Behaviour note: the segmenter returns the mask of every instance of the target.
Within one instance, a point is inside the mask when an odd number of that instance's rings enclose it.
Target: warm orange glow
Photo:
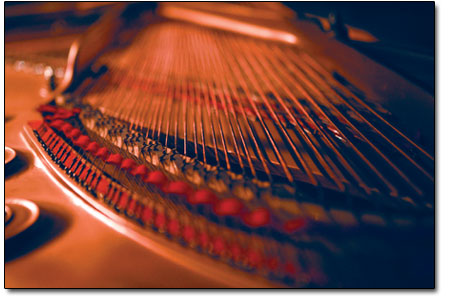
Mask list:
[[[298,38],[291,33],[240,21],[220,16],[180,7],[163,7],[160,12],[163,16],[174,19],[186,21],[218,29],[231,31],[247,35],[265,39],[283,42],[291,44],[298,44]]]
[[[73,2],[68,6],[13,4],[4,29],[10,40],[5,44],[5,287],[48,288],[212,288],[293,287],[297,288],[434,287],[434,241],[435,169],[433,137],[421,128],[433,125],[429,116],[422,121],[417,113],[426,115],[423,102],[434,103],[434,98],[391,70],[364,48],[385,48],[383,33],[374,30],[381,42],[369,47],[353,41],[377,42],[371,34],[343,23],[364,25],[349,19],[367,12],[382,20],[385,16],[351,6],[351,15],[328,4],[321,11],[302,3],[291,10],[280,3],[224,2],[218,4],[199,2],[150,4],[131,3],[103,4]],[[21,214],[20,202],[11,199],[28,199],[31,205]],[[309,11],[331,16],[327,18],[305,13]]]

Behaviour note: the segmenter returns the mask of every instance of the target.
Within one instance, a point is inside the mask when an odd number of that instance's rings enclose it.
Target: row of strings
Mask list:
[[[421,198],[433,188],[434,158],[416,145],[387,121],[382,115],[341,84],[311,56],[295,47],[265,42],[185,24],[166,22],[147,28],[126,51],[103,58],[110,71],[84,96],[84,101],[108,115],[129,123],[132,130],[136,130],[166,146],[211,165],[218,165],[248,177],[272,181],[280,177],[290,183],[302,181],[317,187],[327,185],[343,192],[354,189],[367,195],[377,192],[394,197]]]

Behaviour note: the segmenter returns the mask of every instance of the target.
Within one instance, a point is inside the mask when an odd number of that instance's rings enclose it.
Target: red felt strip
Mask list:
[[[49,126],[57,130],[61,130],[61,129],[64,124],[65,123],[61,120],[55,120],[50,122]]]
[[[58,137],[56,137],[53,141],[48,144],[49,149],[54,153],[55,152],[55,148],[60,145],[61,145],[61,139]]]
[[[73,126],[69,123],[65,122],[65,123],[62,127],[61,129],[66,136],[73,130]]]
[[[105,179],[106,178],[101,178],[97,186],[96,190],[100,193],[104,195],[108,195],[107,194],[109,190],[109,180]]]
[[[196,236],[196,232],[194,228],[188,225],[187,225],[183,228],[183,232],[182,234],[183,238],[187,243],[191,243],[194,242]]]
[[[222,255],[225,251],[226,249],[226,245],[225,240],[221,237],[217,237],[213,240],[212,245],[213,243],[213,249],[212,249],[214,253],[218,255]]]
[[[122,156],[119,154],[110,154],[106,160],[106,163],[114,164],[115,165],[120,166],[120,165],[122,161]]]
[[[262,266],[263,262],[263,257],[260,252],[252,249],[249,249],[246,254],[246,257],[250,266],[256,268],[258,268]]]
[[[258,208],[251,212],[243,215],[242,218],[245,224],[251,227],[258,227],[266,225],[270,223],[270,212],[265,208],[260,207],[262,208]]]
[[[75,145],[85,150],[90,142],[90,138],[86,135],[82,135],[78,137],[74,142]]]
[[[72,113],[77,114],[81,113],[81,109],[79,108],[73,108],[71,111]]]
[[[120,168],[126,171],[128,171],[132,169],[133,169],[136,164],[133,159],[128,158],[126,159],[124,159],[121,163]]]
[[[174,181],[168,183],[163,187],[163,191],[166,193],[173,194],[177,195],[188,196],[192,193],[192,189],[186,182],[182,181]]]
[[[82,172],[80,176],[80,179],[83,181],[85,181],[88,175],[89,168],[88,170],[87,166]]]
[[[65,160],[64,164],[67,168],[71,167],[71,166],[73,162],[77,156],[77,153],[73,152],[71,152],[71,153],[67,159]]]
[[[33,130],[37,130],[43,125],[43,121],[37,120],[33,120],[35,121],[29,121],[28,124]]]
[[[161,213],[157,213],[155,219],[155,225],[158,229],[162,229],[165,226],[166,222],[166,217],[164,213],[160,212]]]
[[[78,177],[80,177],[82,170],[84,170],[83,168],[84,164],[82,161],[76,170],[75,175]],[[77,164],[78,166],[78,163]]]
[[[128,202],[128,204],[126,208],[128,212],[128,213],[133,214],[137,206],[137,200],[133,198]]]
[[[293,276],[297,273],[297,269],[295,265],[291,262],[287,262],[284,266],[283,268],[285,273],[289,275]]]
[[[212,192],[206,189],[202,189],[195,192],[188,197],[188,202],[192,204],[207,204],[216,202],[218,199],[216,195]]]
[[[135,176],[142,176],[140,177],[145,178],[148,173],[148,170],[146,166],[142,165],[137,165],[131,172],[131,174]]]
[[[41,136],[41,137],[44,142],[48,142],[50,138],[55,133],[51,130],[46,129],[48,130],[42,135]]]
[[[278,268],[280,263],[279,262],[278,258],[274,257],[271,257],[267,259],[266,264],[268,268],[272,271],[276,271]]]
[[[127,206],[128,202],[130,198],[128,193],[124,192],[121,196],[118,203],[117,204],[117,209],[121,210],[125,210],[125,209]]]
[[[74,113],[70,111],[59,111],[55,113],[57,114],[52,115],[54,120],[61,119],[68,119],[74,116]]]
[[[198,236],[198,241],[199,245],[203,248],[207,248],[209,245],[210,240],[209,235],[205,232],[201,232]]]
[[[111,205],[116,206],[114,205],[118,204],[122,196],[122,195],[121,191],[117,190],[118,189],[111,188],[107,196],[110,200],[111,198]],[[129,194],[125,194],[126,197]]]
[[[62,107],[57,107],[56,109],[56,113],[64,113],[68,112],[68,110]]]
[[[70,170],[71,170],[71,172],[75,175],[76,175],[75,172],[76,171],[78,170],[80,165],[78,160],[74,162]]]
[[[167,229],[170,234],[174,236],[177,236],[179,234],[180,230],[180,225],[178,221],[174,218],[175,219],[172,219],[168,222]]]
[[[244,251],[241,246],[237,243],[234,243],[229,246],[230,250],[231,256],[234,261],[240,261],[243,255]]]
[[[303,218],[299,218],[291,220],[290,220],[284,223],[283,226],[283,231],[285,231],[287,233],[292,233],[296,231],[300,230],[306,227],[307,223],[307,221]]]
[[[166,176],[162,172],[158,171],[151,171],[144,180],[144,182],[149,183],[155,185],[160,188],[161,188],[166,184],[168,180]]]
[[[61,150],[60,149],[57,155],[57,158],[60,159],[63,157],[66,152],[64,150],[65,147],[67,150],[67,145],[64,145]]]
[[[87,185],[88,183],[91,188],[92,188],[95,183],[96,180],[95,179],[96,173],[93,171],[91,171],[85,181],[86,181]]]
[[[99,149],[98,150],[95,154],[95,156],[103,160],[106,160],[106,158],[109,154],[109,152],[107,148],[105,147],[103,147]]]
[[[133,212],[134,216],[139,219],[140,217],[141,219],[142,209],[143,211],[143,206],[141,204],[137,203],[135,208]]]
[[[81,135],[81,131],[77,128],[72,129],[69,133],[69,134],[65,135],[68,136],[66,137],[72,140],[76,139],[77,137]]]
[[[214,213],[219,216],[232,216],[239,215],[243,208],[243,204],[238,199],[232,198],[226,198],[214,204],[213,211]]]
[[[100,147],[98,143],[96,142],[90,142],[87,146],[85,150],[93,154],[94,154],[98,151]]]
[[[58,110],[57,109],[55,106],[49,105],[41,105],[37,108],[37,112],[38,111],[42,113],[54,113]]]
[[[142,212],[141,219],[143,223],[147,225],[150,224],[153,219],[154,215],[153,210],[150,208],[146,206],[144,208]]]

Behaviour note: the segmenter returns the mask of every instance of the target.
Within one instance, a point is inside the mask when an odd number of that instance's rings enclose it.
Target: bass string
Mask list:
[[[425,170],[397,145],[394,141],[390,139],[384,134],[366,118],[344,97],[340,95],[333,89],[331,85],[326,82],[321,75],[308,64],[303,64],[303,67],[310,77],[316,80],[317,84],[328,90],[331,94],[347,107],[362,121],[370,127],[378,136],[386,141],[411,164],[423,174],[429,180],[433,181],[433,176]],[[412,143],[414,147],[421,151],[421,150],[416,144]],[[331,78],[325,77],[329,80]],[[398,130],[395,131],[398,133]],[[401,134],[401,136],[405,136]]]
[[[220,59],[220,55],[218,53],[218,47],[214,41],[208,40],[208,36],[203,35],[204,41],[204,45],[213,45],[216,47],[212,47],[211,55],[208,58],[210,59],[209,64],[212,65],[218,65],[222,66],[223,74],[227,74],[231,71],[226,67],[224,65],[223,59]],[[260,146],[261,142],[257,140],[257,137],[252,130],[248,131],[251,135],[254,147],[256,148],[259,155],[260,160],[263,165],[266,174],[269,179],[271,177],[270,172],[265,159],[262,153],[263,153]],[[220,76],[223,75],[215,73],[216,86],[220,86],[225,87],[228,85],[230,89],[235,90],[234,86],[228,78],[224,79],[224,76]],[[244,118],[248,127],[246,128],[251,128],[247,117],[244,113]],[[238,102],[241,106],[242,111],[244,111],[241,102],[238,98]],[[250,148],[246,145],[245,140],[243,142],[244,148]],[[251,157],[247,156],[247,160],[251,162],[252,161]],[[221,78],[221,85],[218,84],[219,79],[217,78]],[[245,153],[249,155],[248,149]],[[252,162],[248,164],[253,167]],[[238,129],[242,126],[237,125]],[[240,132],[244,131],[241,128]],[[255,172],[254,167],[252,172]]]
[[[377,147],[373,143],[371,138],[367,137],[364,133],[357,129],[358,124],[354,124],[351,120],[357,118],[369,127],[372,132],[376,133],[375,138],[386,141],[387,145],[383,141],[383,145],[387,146],[395,152],[400,154],[405,159],[414,167],[420,171],[424,177],[432,181],[432,176],[429,174],[391,140],[381,132],[370,122],[363,116],[351,105],[348,102],[345,98],[341,96],[335,91],[324,81],[306,65],[302,65],[311,80],[315,82],[316,86],[319,86],[326,90],[341,103],[345,105],[355,117],[353,117],[335,105],[334,104],[335,109],[339,111],[341,116],[345,117],[348,123],[351,123],[353,128],[364,137],[364,138],[390,167],[403,179],[405,183],[419,195],[422,195],[422,191],[410,179],[393,160],[387,157],[386,151],[382,151]],[[333,105],[331,100],[329,105]]]
[[[314,94],[316,99],[320,99],[328,109],[331,115],[337,118],[341,122],[347,126],[369,145],[378,155],[384,159],[398,175],[408,182],[409,181],[404,173],[397,168],[371,141],[346,118],[327,97],[320,89],[321,88],[314,84],[308,76],[301,68],[301,63],[296,55],[290,52],[287,53],[294,59],[297,69],[297,73],[296,73],[304,85],[308,87]],[[395,197],[399,195],[398,189],[383,175],[381,171],[374,166],[363,153],[364,150],[360,149],[353,143],[351,143],[349,137],[344,137],[348,143],[363,161],[384,184],[390,190],[390,194]],[[421,191],[417,189],[413,184],[411,186],[417,194],[422,195]],[[337,122],[333,123],[334,128],[342,128]],[[339,129],[341,135],[343,134],[343,130]],[[326,117],[330,120],[328,116]]]
[[[352,98],[356,100],[358,104],[368,111],[372,116],[374,116],[387,126],[416,149],[417,149],[422,156],[431,162],[433,162],[434,158],[422,148],[415,143],[411,140],[394,126],[368,105],[363,99],[347,88],[341,83],[334,78],[331,73],[325,70],[323,66],[319,64],[319,62],[306,53],[302,53],[302,57],[306,64],[308,64],[316,73],[325,78],[331,83],[338,87],[343,91],[347,93]]]
[[[270,114],[274,120],[278,130],[284,137],[285,143],[284,148],[289,148],[293,151],[295,156],[298,160],[310,179],[310,183],[317,187],[318,181],[313,174],[313,173],[295,146],[285,127],[280,120],[279,115],[274,111],[272,106],[265,94],[264,90],[270,90],[274,96],[278,94],[273,88],[263,72],[262,73],[252,56],[246,56],[244,48],[238,48],[237,39],[232,39],[228,37],[224,40],[228,43],[230,48],[237,52],[238,51],[243,54],[239,65],[245,73],[250,82],[259,95]],[[266,85],[265,89],[258,81],[256,78],[257,77]],[[246,49],[250,49],[252,47],[245,47]]]
[[[299,121],[293,114],[289,108],[289,104],[287,104],[285,98],[280,95],[272,84],[268,83],[268,88],[271,92],[281,104],[285,112],[289,117],[294,126],[292,130],[298,133],[302,138],[301,142],[307,146],[302,153],[304,155],[306,150],[310,150],[315,155],[309,157],[315,157],[325,171],[325,174],[328,174],[342,192],[345,189],[344,184],[345,179],[340,179],[338,175],[334,172],[321,155],[322,149],[318,150],[299,123]],[[259,68],[258,72],[258,76],[264,78],[265,74],[269,74],[271,78],[266,80],[267,83],[270,80],[279,87],[280,93],[282,92],[289,97],[292,102],[294,102],[294,98],[296,98],[282,80],[280,75],[275,72],[280,70],[280,66],[276,65],[272,66],[268,66],[268,57],[272,56],[270,52],[266,53],[261,53],[261,49],[256,41],[252,41],[253,47],[248,49],[253,51],[247,55],[252,56],[253,55],[258,58],[258,61],[264,69]],[[242,49],[244,45],[241,44]]]
[[[366,155],[367,147],[418,195],[422,194],[421,189],[405,174],[403,169],[382,152],[363,131],[358,129],[353,118],[348,115],[350,111],[429,180],[431,175],[392,140],[385,135],[346,99],[332,88],[329,81],[339,84],[321,65],[297,48],[243,38],[239,36],[207,29],[173,23],[168,23],[145,31],[144,42],[134,44],[111,69],[113,77],[144,78],[144,86],[130,90],[129,83],[118,82],[117,86],[105,90],[105,82],[94,86],[95,96],[90,97],[92,105],[113,111],[112,115],[129,123],[131,130],[147,130],[146,136],[159,141],[169,148],[173,137],[173,148],[178,149],[179,136],[182,142],[182,154],[202,160],[204,164],[222,165],[223,161],[227,170],[247,175],[248,169],[252,177],[258,177],[254,163],[258,163],[271,182],[271,169],[279,169],[290,182],[294,182],[291,164],[295,161],[295,167],[306,173],[309,183],[318,187],[320,175],[327,177],[343,192],[350,181],[370,195],[372,188],[381,184],[394,196],[399,194],[398,188],[385,176],[385,171],[374,165]],[[366,144],[354,144],[352,132]],[[391,127],[395,128],[378,115],[373,114]],[[376,177],[368,176],[365,170],[370,170]],[[306,99],[305,103],[299,101],[297,94]],[[213,155],[208,155],[209,148],[213,150]],[[231,167],[235,162],[240,169]],[[123,73],[122,65],[126,66]]]
[[[234,72],[231,74],[236,76],[236,80],[243,89],[246,96],[245,98],[252,109],[258,120],[259,125],[261,126],[268,141],[273,150],[280,165],[288,181],[292,183],[294,181],[291,173],[287,166],[287,165],[276,142],[267,125],[263,118],[260,110],[252,100],[252,84],[256,85],[253,75],[250,70],[246,70],[242,69],[242,65],[245,63],[240,56],[234,55],[225,49],[224,50],[224,46],[219,43],[216,36],[216,43],[221,49],[222,53],[221,53],[226,60],[230,67]],[[263,96],[261,91],[257,90],[260,96]],[[251,82],[248,82],[244,79],[247,78]]]
[[[283,62],[283,66],[292,72],[297,83],[295,86],[304,97],[311,108],[313,113],[316,114],[321,122],[325,122],[333,127],[333,128],[346,142],[339,141],[339,143],[335,147],[341,150],[337,151],[340,152],[344,148],[348,148],[352,154],[348,157],[354,157],[354,154],[361,159],[365,166],[368,166],[389,190],[391,194],[396,194],[397,191],[381,174],[369,161],[346,136],[325,112],[318,102],[322,100],[322,94],[313,94],[308,91],[306,86],[308,82],[307,80],[299,70],[297,64],[293,64],[286,57],[286,53],[279,50],[276,47],[274,52],[279,60]],[[364,184],[363,187],[367,193],[371,194],[371,189]],[[331,135],[328,140],[333,141],[337,140]],[[327,130],[323,130],[321,133],[328,134]],[[319,126],[319,132],[321,127]]]

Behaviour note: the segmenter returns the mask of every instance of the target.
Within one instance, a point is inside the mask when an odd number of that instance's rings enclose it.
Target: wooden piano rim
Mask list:
[[[100,202],[78,185],[67,175],[53,163],[35,137],[33,131],[29,126],[25,125],[21,133],[21,137],[32,151],[37,160],[42,162],[43,170],[51,177],[60,188],[71,192],[65,193],[71,197],[73,202],[92,216],[98,219],[117,232],[170,261],[202,276],[207,277],[214,275],[214,279],[227,286],[238,287],[267,288],[281,288],[285,286],[278,282],[271,282],[264,278],[258,275],[253,275],[232,267],[223,262],[217,261],[207,255],[198,253],[192,248],[184,247],[175,242],[169,240],[164,237],[149,230],[145,230],[135,223],[120,216],[104,204]]]

